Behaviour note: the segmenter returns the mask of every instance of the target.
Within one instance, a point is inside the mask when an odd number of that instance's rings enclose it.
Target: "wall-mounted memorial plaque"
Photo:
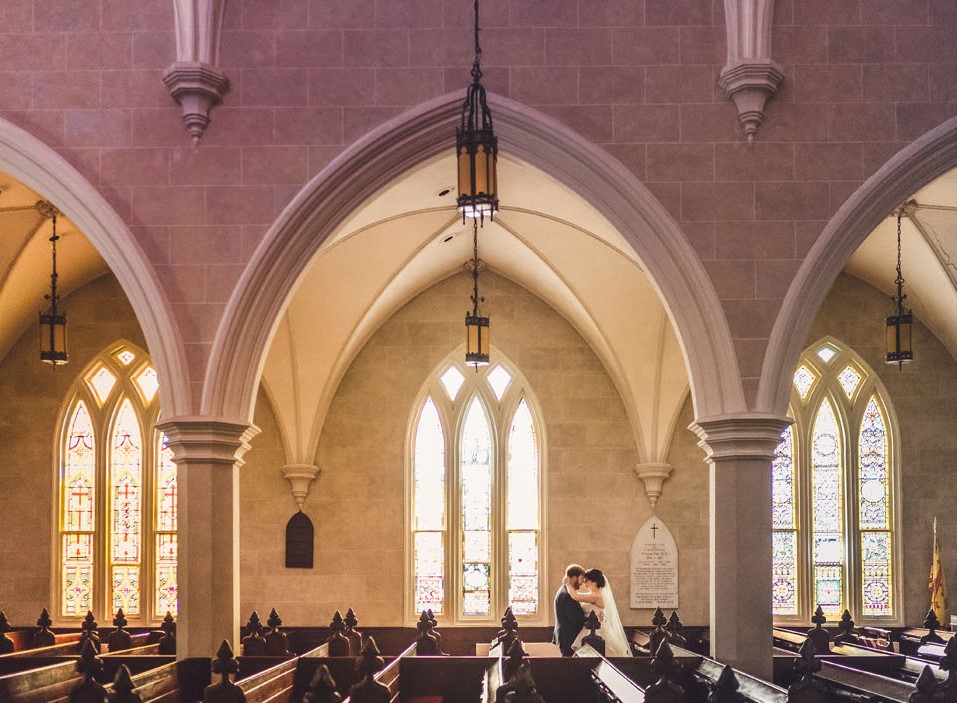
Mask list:
[[[314,538],[314,529],[312,521],[301,511],[292,516],[286,525],[286,549],[285,564],[286,568],[313,568]]]
[[[652,516],[639,529],[631,547],[631,587],[630,608],[678,608],[678,553],[675,541],[670,531],[658,517]]]

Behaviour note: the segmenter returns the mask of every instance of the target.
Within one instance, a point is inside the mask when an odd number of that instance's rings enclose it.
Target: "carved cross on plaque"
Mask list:
[[[658,527],[655,523],[653,523],[650,528],[653,534],[653,539],[656,539],[656,533],[659,528]]]

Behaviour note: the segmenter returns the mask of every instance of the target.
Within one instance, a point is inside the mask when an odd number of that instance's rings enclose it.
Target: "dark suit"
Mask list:
[[[554,603],[555,617],[556,622],[552,641],[559,646],[563,656],[572,656],[571,646],[579,633],[584,627],[585,617],[583,610],[579,603],[574,600],[563,585],[556,594]]]

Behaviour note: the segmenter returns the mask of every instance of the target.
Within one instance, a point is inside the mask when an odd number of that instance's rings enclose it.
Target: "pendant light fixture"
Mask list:
[[[59,211],[48,201],[38,201],[35,206],[42,217],[52,219],[52,234],[49,239],[52,251],[52,264],[50,292],[45,299],[50,301],[49,312],[39,314],[40,352],[41,361],[51,364],[55,367],[68,363],[66,326],[67,322],[66,315],[62,310],[58,310],[57,279],[58,281],[56,248],[59,237],[57,233],[57,218]]]
[[[491,113],[486,101],[486,92],[481,83],[482,72],[480,67],[481,51],[479,40],[479,3],[475,0],[474,5],[475,16],[474,29],[475,57],[471,72],[472,78],[463,106],[460,124],[456,136],[458,183],[457,205],[463,216],[463,225],[466,217],[478,219],[482,225],[487,214],[491,221],[498,208],[496,165],[497,159],[497,139],[494,134]]]
[[[904,281],[901,265],[901,222],[906,210],[912,203],[908,203],[897,210],[897,245],[896,294],[896,313],[886,318],[886,363],[891,364],[898,364],[900,370],[903,364],[913,360],[912,337],[912,314],[910,310],[905,310],[903,303],[907,296],[903,294],[903,285]]]
[[[471,271],[473,279],[473,292],[471,297],[472,307],[471,313],[467,311],[465,319],[466,327],[466,364],[477,368],[489,364],[490,334],[489,318],[479,315],[479,304],[484,302],[484,297],[480,297],[478,287],[478,279],[480,266],[484,263],[478,259],[477,248],[477,240],[478,222],[473,219],[473,259],[466,264],[466,268]]]

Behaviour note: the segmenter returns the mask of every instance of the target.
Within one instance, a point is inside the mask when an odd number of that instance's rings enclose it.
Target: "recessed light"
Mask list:
[[[440,189],[437,194],[440,197],[444,197],[451,193],[454,189],[451,187],[445,187],[441,189]]]
[[[450,234],[443,238],[442,242],[445,243],[452,241],[455,235],[454,234]]]

